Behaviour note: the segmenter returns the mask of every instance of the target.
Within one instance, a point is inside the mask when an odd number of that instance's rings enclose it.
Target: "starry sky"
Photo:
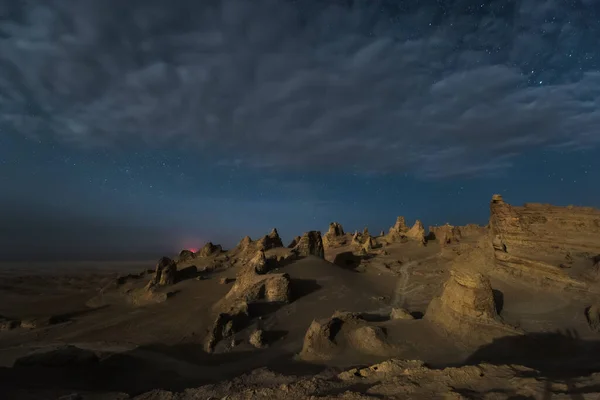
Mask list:
[[[168,0],[0,0],[0,259],[48,260],[129,259],[175,254],[182,248],[199,248],[206,240],[232,247],[246,234],[256,238],[276,226],[285,242],[307,230],[326,230],[329,222],[338,220],[348,231],[368,226],[373,233],[392,226],[397,215],[404,215],[410,224],[418,217],[425,225],[487,223],[491,194],[500,193],[512,204],[531,202],[600,206],[600,45],[600,0],[403,1],[399,0]]]

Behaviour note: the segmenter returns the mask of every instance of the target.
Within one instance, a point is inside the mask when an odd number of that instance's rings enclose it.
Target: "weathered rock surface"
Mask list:
[[[266,273],[268,269],[267,264],[267,260],[265,256],[265,254],[263,250],[259,250],[254,257],[250,260],[249,265],[249,267],[253,269],[257,274],[262,274]]]
[[[301,236],[296,236],[290,243],[287,247],[289,248],[293,248],[297,246],[297,245],[301,239]]]
[[[596,332],[600,333],[600,304],[594,304],[586,309],[585,312],[586,318],[588,322],[590,329]]]
[[[305,335],[302,349],[299,355],[302,360],[309,361],[322,361],[331,359],[340,351],[335,341],[335,337],[341,328],[343,321],[337,317],[325,320],[313,320]]]
[[[254,347],[259,349],[262,348],[267,347],[267,344],[265,340],[265,335],[264,331],[258,329],[254,331],[250,335],[249,339],[249,343],[254,346]]]
[[[185,249],[180,252],[178,259],[181,262],[187,262],[192,260],[196,258],[196,254],[190,250]]]
[[[226,301],[244,301],[248,303],[259,301],[287,303],[291,301],[291,296],[290,277],[286,274],[268,274],[260,275],[252,271],[248,271],[238,276],[234,284],[225,297]]]
[[[215,245],[211,242],[207,242],[203,247],[198,253],[197,255],[201,257],[207,257],[212,256],[218,254],[220,254],[223,250],[221,245]]]
[[[425,229],[423,225],[420,220],[416,220],[416,221],[412,228],[408,230],[405,234],[406,237],[419,241],[419,242],[424,244],[426,242],[426,238]]]
[[[319,231],[309,231],[303,235],[298,243],[294,249],[298,255],[303,257],[313,255],[324,259],[324,250],[323,243],[321,235]]]
[[[413,320],[414,318],[406,309],[400,308],[393,308],[390,313],[390,319],[395,320]]]
[[[250,318],[248,310],[248,304],[244,301],[236,301],[238,302],[233,302],[227,307],[223,307],[222,311],[218,313],[216,318],[205,340],[205,351],[209,353],[213,352],[218,342],[231,336],[246,325]]]
[[[560,267],[566,260],[569,265],[575,257],[584,258],[588,254],[600,254],[600,210],[588,207],[561,207],[544,204],[526,204],[522,207],[515,207],[505,203],[501,195],[494,195],[490,204],[490,238],[493,245],[497,267],[517,277],[526,277],[538,283],[556,285],[566,288],[587,289],[587,284],[570,276],[568,271]]]
[[[163,286],[170,285],[176,283],[177,268],[177,264],[171,259],[167,257],[162,257],[158,262],[156,267],[155,274],[153,281],[155,285]]]
[[[466,269],[453,269],[449,279],[444,285],[442,294],[431,301],[426,311],[424,318],[436,324],[449,334],[456,335],[470,341],[488,342],[495,338],[505,336],[522,334],[519,330],[504,323],[498,314],[492,289],[489,278],[478,272],[470,271]]]
[[[451,244],[455,244],[461,241],[462,236],[460,228],[449,224],[446,224],[441,226],[435,226],[429,227],[430,233],[433,233],[434,238],[437,239],[441,246],[445,246]]]
[[[326,248],[331,247],[340,246],[345,244],[347,240],[346,234],[344,232],[342,225],[336,222],[332,222],[329,226],[328,232],[322,237],[324,247]]]
[[[263,250],[265,251],[271,249],[280,247],[284,247],[281,239],[277,231],[274,227],[271,232],[257,241],[256,246],[257,250]]]

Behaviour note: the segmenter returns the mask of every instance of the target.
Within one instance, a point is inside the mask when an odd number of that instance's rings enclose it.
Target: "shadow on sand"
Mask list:
[[[517,364],[537,370],[523,373],[522,377],[527,377],[546,380],[546,389],[543,399],[547,400],[551,399],[553,394],[567,394],[574,400],[583,400],[586,393],[594,393],[600,390],[600,384],[592,387],[575,387],[574,380],[579,377],[584,377],[600,371],[600,360],[597,356],[600,351],[600,341],[581,340],[576,330],[567,330],[563,332],[530,333],[520,336],[511,336],[499,338],[490,343],[479,348],[465,361],[465,365],[474,365],[484,363],[498,365]],[[563,383],[568,389],[563,392],[556,392],[551,390],[551,382]],[[509,397],[516,399],[525,397]]]

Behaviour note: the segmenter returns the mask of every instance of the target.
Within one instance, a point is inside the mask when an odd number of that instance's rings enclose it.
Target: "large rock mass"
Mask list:
[[[267,250],[275,248],[284,247],[281,239],[278,233],[277,229],[273,228],[271,232],[267,235],[258,240],[256,246],[257,250]]]
[[[586,284],[580,280],[572,278],[560,265],[565,262],[570,262],[574,257],[584,259],[587,264],[591,255],[600,253],[600,210],[589,207],[561,207],[544,204],[528,203],[521,207],[514,207],[504,201],[501,195],[494,195],[490,204],[490,215],[489,230],[497,266],[502,270],[518,277],[527,277],[545,284],[557,285],[567,288],[586,288]]]
[[[211,242],[207,242],[203,247],[198,253],[198,256],[203,257],[208,257],[216,254],[220,254],[222,251],[222,246],[220,245],[215,245]]]
[[[398,216],[394,226],[393,226],[389,229],[389,233],[388,235],[393,238],[398,238],[404,236],[409,229],[407,225],[406,226],[405,218],[402,216]]]
[[[416,220],[416,221],[412,228],[407,231],[405,235],[409,238],[414,239],[424,244],[426,242],[426,238],[425,229],[423,225],[420,220]]]
[[[522,334],[519,330],[504,323],[498,314],[493,291],[489,279],[482,274],[465,269],[452,269],[450,278],[445,284],[441,296],[433,299],[430,303],[425,314],[426,319],[436,324],[449,334],[458,336],[468,341],[481,342],[488,342],[496,338],[511,335],[517,335]]]
[[[162,257],[158,262],[156,268],[155,274],[153,280],[154,285],[162,286],[171,285],[176,283],[177,268],[177,264],[171,259],[167,257]]]
[[[346,236],[344,231],[342,225],[336,222],[331,222],[329,226],[328,232],[322,237],[324,247],[340,246],[346,243]]]
[[[447,224],[440,226],[435,226],[429,227],[430,234],[431,232],[436,240],[437,239],[441,246],[446,246],[450,244],[455,244],[459,242],[462,238],[462,233],[460,228],[449,224]]]
[[[324,259],[324,251],[323,242],[320,231],[309,231],[302,236],[300,240],[297,244],[294,249],[299,256],[306,256],[313,255]]]

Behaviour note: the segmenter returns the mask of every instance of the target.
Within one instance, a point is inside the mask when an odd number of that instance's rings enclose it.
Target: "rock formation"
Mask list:
[[[263,274],[267,272],[267,260],[265,256],[265,254],[263,250],[259,250],[254,257],[250,260],[249,265],[257,274]]]
[[[338,350],[337,345],[335,342],[335,337],[341,328],[343,321],[338,318],[318,321],[314,319],[309,327],[305,335],[302,349],[300,353],[300,359],[307,361],[319,361],[328,360],[334,357]]]
[[[196,256],[196,254],[189,250],[185,249],[180,252],[178,259],[181,262],[185,262],[193,260]]]
[[[245,236],[239,243],[236,247],[237,250],[239,250],[243,251],[247,249],[251,246],[252,242],[252,240],[250,236]]]
[[[290,243],[287,247],[290,248],[294,248],[298,244],[301,239],[301,236],[296,236]]]
[[[420,220],[416,220],[416,221],[412,228],[408,230],[405,234],[406,237],[416,240],[421,243],[424,244],[426,243],[426,239],[425,230],[423,225]]]
[[[408,228],[406,224],[405,219],[403,216],[398,216],[394,226],[390,228],[389,232],[390,234],[399,235],[403,234],[408,231]]]
[[[222,248],[221,245],[215,245],[211,242],[207,242],[203,248],[197,254],[201,257],[208,257],[216,254],[220,254],[222,252]]]
[[[328,232],[322,237],[324,247],[339,246],[345,244],[346,238],[342,225],[336,222],[332,222],[329,226]]]
[[[267,346],[267,344],[265,340],[265,336],[264,331],[258,329],[253,332],[252,333],[249,338],[249,343],[255,347],[256,348],[263,348]]]
[[[162,286],[171,285],[176,283],[177,267],[176,263],[171,259],[167,257],[162,257],[158,262],[156,268],[155,275],[153,281],[152,281],[154,285]]]
[[[298,255],[303,257],[313,255],[324,259],[324,250],[323,243],[321,235],[319,231],[311,231],[304,234],[294,249]]]
[[[362,234],[364,235],[362,236],[366,236],[370,235],[368,228],[369,227],[365,227],[363,230]]]
[[[413,320],[414,318],[408,311],[402,308],[393,308],[391,312],[390,313],[390,319],[395,320]]]
[[[205,351],[209,353],[213,352],[218,342],[231,336],[236,332],[245,326],[245,325],[250,318],[248,310],[248,304],[242,300],[238,302],[234,302],[227,308],[226,308],[221,312],[219,312],[205,340]]]
[[[505,203],[501,195],[494,195],[490,204],[490,214],[489,231],[497,266],[502,270],[518,277],[526,277],[542,284],[557,285],[561,287],[583,289],[588,287],[585,283],[569,276],[568,271],[559,267],[568,258],[585,258],[587,254],[600,254],[600,210],[587,207],[561,207],[543,204],[528,203],[521,207],[515,207]]]
[[[429,232],[433,233],[433,237],[438,240],[438,241],[442,247],[451,244],[459,243],[462,237],[461,232],[459,227],[453,226],[449,224],[446,224],[441,226],[435,226],[429,227]]]
[[[449,334],[455,335],[469,341],[488,342],[497,337],[520,334],[520,331],[505,324],[498,314],[492,289],[489,279],[480,273],[462,269],[453,269],[449,280],[445,283],[442,294],[431,301],[426,311],[424,318],[436,324]]]
[[[267,250],[280,247],[284,247],[281,239],[276,229],[274,227],[271,232],[263,237],[257,241],[256,246],[257,250]]]
[[[585,315],[589,326],[592,331],[600,333],[600,305],[595,304],[585,309]]]

